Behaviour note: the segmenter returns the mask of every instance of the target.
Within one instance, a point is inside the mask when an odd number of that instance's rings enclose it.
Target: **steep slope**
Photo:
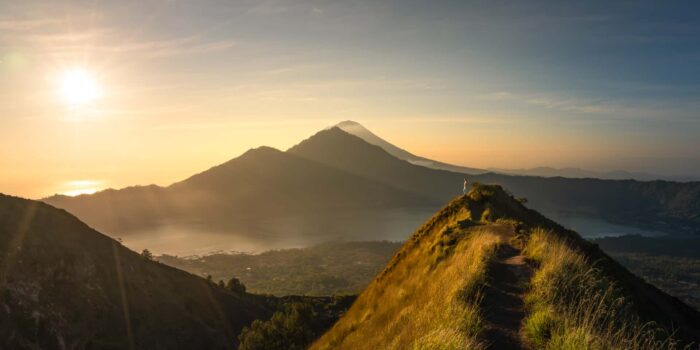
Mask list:
[[[263,299],[248,294],[229,292],[193,275],[149,260],[125,248],[115,241],[90,228],[72,215],[43,203],[0,195],[0,348],[7,349],[222,349],[235,348],[237,334],[254,320],[270,318],[272,311]]]
[[[210,230],[229,233],[253,239],[272,239],[297,235],[302,238],[327,240],[329,236],[351,235],[354,230],[360,232],[368,227],[346,225],[348,217],[358,213],[380,212],[388,208],[413,208],[426,206],[426,200],[415,194],[291,154],[266,147],[261,147],[247,152],[239,157],[167,187],[149,186],[106,191],[75,197],[58,196],[47,198],[45,202],[70,211],[90,225],[116,237],[124,237],[135,231],[157,228],[162,225],[195,224]]]
[[[404,160],[412,164],[418,165],[430,168],[468,174],[478,174],[488,172],[485,170],[460,166],[440,162],[415,155],[388,142],[373,133],[357,122],[348,120],[339,123],[334,126],[348,133],[358,137],[371,144],[380,147],[390,154],[399,159]]]
[[[433,199],[437,202],[441,203],[460,191],[464,175],[457,173],[438,170],[414,165],[404,160],[394,157],[378,146],[372,145],[357,137],[349,134],[338,128],[332,128],[321,131],[291,148],[287,152],[319,162],[349,172],[403,189]]]
[[[642,182],[631,180],[617,180],[548,178],[528,176],[513,176],[488,173],[468,176],[470,181],[501,184],[519,196],[526,197],[534,208],[550,216],[576,215],[603,219],[610,222],[677,233],[700,233],[700,182],[681,183],[664,181]],[[443,202],[450,198],[461,189],[463,175],[447,171],[431,169],[409,163],[394,157],[379,147],[370,144],[337,128],[331,128],[320,132],[291,148],[288,152],[409,191]]]
[[[524,326],[534,323],[532,315],[540,310],[530,305],[544,305],[555,310],[555,315],[569,315],[571,320],[564,322],[553,317],[543,342],[560,341],[560,346],[572,345],[572,339],[560,337],[573,329],[584,337],[578,348],[609,348],[612,344],[628,348],[646,348],[643,341],[665,339],[663,334],[644,331],[643,322],[654,321],[663,328],[677,330],[675,336],[684,341],[700,339],[700,313],[653,287],[630,273],[595,246],[536,212],[525,207],[497,185],[475,185],[468,195],[456,198],[420,227],[356,301],[344,317],[313,345],[311,349],[409,349],[436,348],[445,349],[468,348],[519,349],[533,345],[532,335]],[[595,284],[573,283],[566,289],[570,294],[559,296],[560,304],[555,304],[538,293],[543,285],[560,286],[552,271],[548,260],[537,254],[543,233],[579,257],[579,261],[597,273]],[[578,322],[577,315],[568,313],[578,301],[577,296],[601,295],[612,296],[593,306],[605,319],[584,318],[591,323]],[[541,267],[527,261],[539,261]],[[569,266],[566,260],[561,266]]]

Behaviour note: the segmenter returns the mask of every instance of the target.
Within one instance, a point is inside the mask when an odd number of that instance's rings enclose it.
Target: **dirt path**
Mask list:
[[[523,297],[532,274],[532,270],[519,249],[510,244],[506,244],[499,249],[494,263],[490,266],[489,275],[489,285],[486,289],[482,305],[487,323],[487,328],[483,335],[489,349],[505,350],[526,348],[522,343],[519,333],[525,313]]]

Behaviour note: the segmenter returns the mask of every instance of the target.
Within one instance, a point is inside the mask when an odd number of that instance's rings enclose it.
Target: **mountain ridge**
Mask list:
[[[605,254],[595,245],[523,205],[499,186],[476,184],[466,196],[459,196],[440,210],[416,231],[334,327],[313,344],[311,349],[436,348],[515,349],[528,348],[537,340],[528,325],[538,322],[536,316],[553,309],[547,316],[560,323],[546,324],[550,332],[540,345],[544,349],[549,341],[561,341],[560,347],[577,340],[582,348],[607,348],[619,346],[635,349],[657,348],[644,346],[654,343],[662,334],[641,332],[637,337],[615,322],[629,322],[628,326],[643,331],[645,321],[653,321],[678,337],[676,345],[700,339],[700,313],[635,276]],[[520,316],[514,310],[502,308],[503,299],[493,299],[499,292],[493,278],[501,278],[495,264],[506,264],[503,269],[517,271],[516,264],[526,264],[532,271],[532,276],[520,275],[514,283],[533,286],[522,289],[519,303],[510,306],[521,309]],[[551,238],[550,248],[564,252],[574,259],[552,266],[539,249],[545,234]],[[589,297],[599,304],[598,314],[582,314],[575,307]],[[557,291],[560,281],[570,283],[563,289],[570,293],[548,300],[552,288]],[[539,295],[542,283],[549,284],[550,291]],[[507,247],[521,255],[502,255]],[[608,294],[619,296],[624,299],[606,300]],[[575,329],[585,333],[573,336],[567,333]],[[501,257],[521,258],[520,262],[512,262]],[[588,280],[587,274],[599,274],[592,280]],[[618,318],[611,322],[607,312]],[[610,326],[614,333],[604,333]],[[574,270],[566,270],[570,263]],[[503,316],[509,321],[502,323]],[[502,327],[516,327],[509,330]]]

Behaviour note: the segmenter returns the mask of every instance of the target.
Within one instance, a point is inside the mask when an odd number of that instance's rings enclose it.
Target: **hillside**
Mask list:
[[[582,216],[602,219],[614,223],[675,233],[700,233],[700,182],[685,183],[662,181],[644,182],[628,180],[574,179],[557,177],[551,178],[528,176],[515,176],[488,173],[468,176],[471,181],[500,184],[519,197],[526,197],[532,207],[550,216],[562,217],[568,215]],[[288,150],[288,152],[408,191],[412,191],[440,202],[447,201],[460,191],[464,175],[447,171],[425,168],[394,157],[378,146],[372,145],[338,128],[332,128],[321,131]]]
[[[64,211],[39,202],[0,195],[0,349],[176,349],[233,349],[241,329],[256,319],[268,319],[273,310],[264,299],[244,293],[228,291],[193,275],[147,259],[94,230]]]
[[[528,346],[539,348],[640,349],[675,348],[685,342],[700,339],[700,314],[678,300],[660,291],[629,272],[594,245],[523,205],[498,186],[475,185],[468,195],[454,199],[416,231],[334,327],[313,344],[312,349],[420,349],[424,348],[519,349]],[[670,341],[665,330],[675,329],[674,341]],[[648,321],[655,321],[657,326],[643,326]]]
[[[128,236],[134,234],[146,235],[157,227],[168,226],[170,231],[220,232],[257,242],[268,249],[278,247],[273,243],[283,240],[289,247],[322,242],[332,238],[361,239],[358,235],[374,228],[376,234],[382,234],[383,221],[391,215],[382,212],[388,209],[406,209],[410,213],[429,212],[420,208],[433,208],[435,204],[418,195],[310,160],[267,147],[261,147],[247,152],[236,158],[167,187],[149,186],[104,191],[76,197],[56,196],[44,199],[47,203],[68,210],[90,225],[114,237],[123,237],[129,243]],[[358,216],[368,218],[365,222],[354,220]],[[184,225],[197,227],[192,230]]]
[[[631,271],[668,293],[677,297],[700,311],[700,237],[658,237],[623,236],[619,237],[607,237],[594,240],[603,250]]]

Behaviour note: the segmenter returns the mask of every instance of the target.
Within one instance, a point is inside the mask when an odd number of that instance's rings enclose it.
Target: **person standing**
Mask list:
[[[464,178],[463,189],[463,195],[466,195],[467,193],[467,187],[468,183],[466,177]]]

